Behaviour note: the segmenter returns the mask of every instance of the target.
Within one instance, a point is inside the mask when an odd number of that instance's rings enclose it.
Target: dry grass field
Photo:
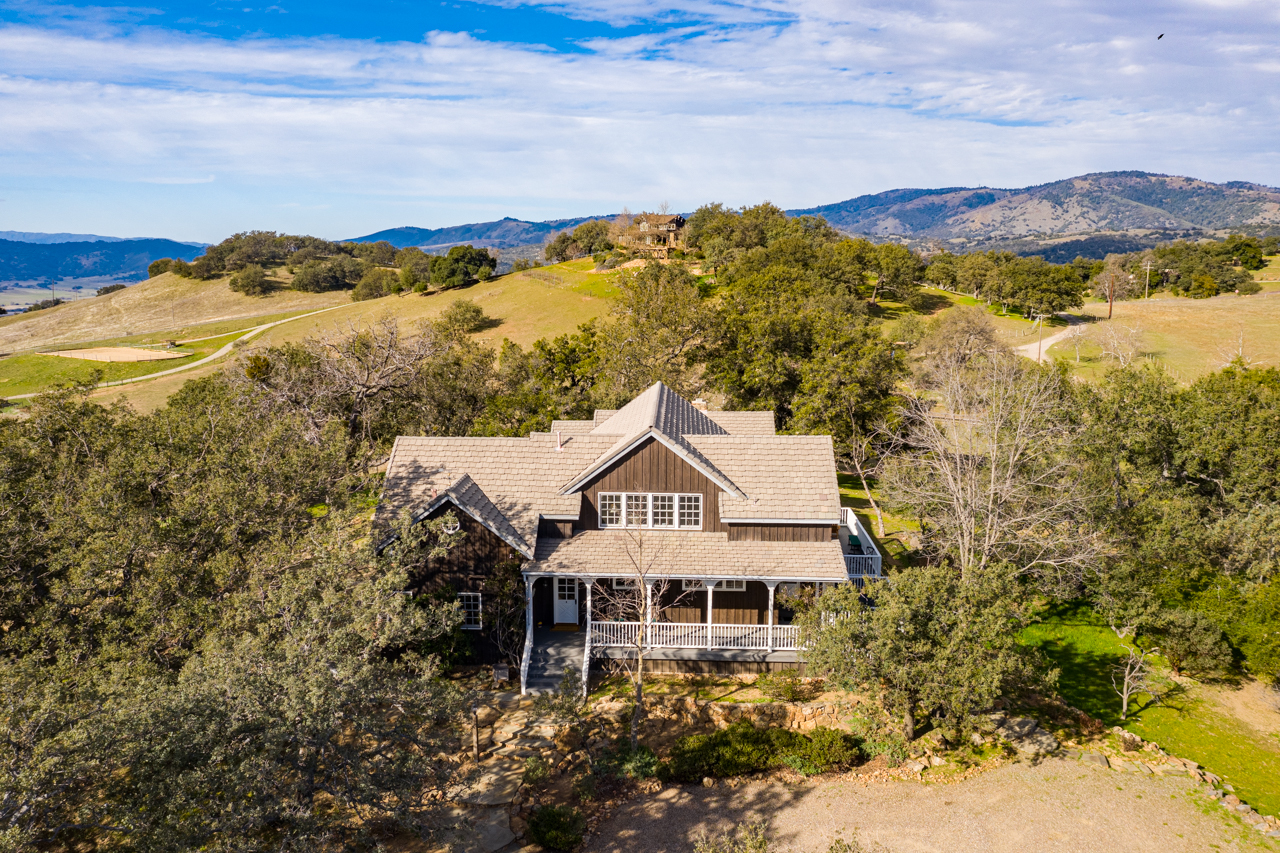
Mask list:
[[[226,278],[206,281],[183,279],[168,273],[108,295],[79,301],[34,313],[0,317],[0,353],[23,352],[73,343],[98,342],[149,342],[134,339],[158,333],[177,339],[195,337],[192,327],[228,322],[233,328],[204,331],[205,335],[220,334],[270,321],[264,315],[298,314],[350,301],[347,291],[316,294],[280,290],[263,297],[248,297],[230,290]]]
[[[1171,297],[1116,303],[1113,321],[1140,330],[1143,353],[1166,367],[1179,381],[1189,382],[1228,363],[1241,351],[1250,363],[1280,367],[1280,294],[1264,292],[1253,296],[1241,297],[1232,295],[1203,300]],[[1069,342],[1061,342],[1050,350],[1050,356],[1066,360],[1071,368],[1084,378],[1098,378],[1114,363],[1102,358],[1097,346],[1086,346],[1081,348],[1081,362],[1077,367],[1075,349]],[[1101,302],[1086,306],[1084,313],[1095,318],[1106,318],[1107,306]]]

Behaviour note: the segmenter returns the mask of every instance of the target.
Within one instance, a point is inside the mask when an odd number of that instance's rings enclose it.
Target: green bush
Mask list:
[[[532,756],[526,759],[525,766],[522,776],[522,783],[529,788],[540,788],[546,783],[550,776],[550,767],[546,761],[539,756]]]
[[[551,850],[570,851],[582,843],[585,826],[585,820],[577,810],[567,806],[545,806],[536,810],[531,817],[529,824],[529,832],[535,842]]]
[[[795,669],[790,669],[773,672],[767,672],[758,676],[753,685],[767,697],[776,701],[796,701],[805,698],[810,692]]]
[[[150,263],[148,267],[148,277],[153,278],[169,271],[173,263],[173,258],[161,258]]]
[[[597,769],[601,774],[618,778],[645,779],[658,775],[660,764],[658,757],[649,747],[642,745],[632,752],[629,743],[623,742],[614,748],[604,752],[596,765]]]
[[[667,759],[659,769],[659,776],[676,781],[693,782],[706,777],[725,777],[752,773],[783,765],[790,766],[803,773],[816,773],[837,765],[853,763],[861,757],[858,739],[834,730],[818,728],[808,737],[800,733],[778,728],[758,729],[743,720],[711,734],[686,736],[677,741]]]
[[[244,294],[248,296],[263,296],[271,290],[271,285],[263,268],[255,264],[247,264],[231,277],[229,285],[230,289]]]

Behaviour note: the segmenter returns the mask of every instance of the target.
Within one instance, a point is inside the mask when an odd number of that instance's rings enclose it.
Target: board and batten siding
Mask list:
[[[464,535],[444,556],[431,559],[426,576],[411,578],[411,584],[415,591],[438,590],[450,585],[456,592],[483,592],[484,581],[499,562],[523,559],[517,551],[469,515],[447,501],[429,517],[436,520],[452,510]]]
[[[725,526],[721,524],[718,503],[719,487],[657,440],[649,439],[625,457],[617,461],[583,488],[583,502],[578,529],[587,530],[598,530],[598,493],[603,492],[699,493],[703,495],[703,532],[725,532]]]
[[[836,538],[836,527],[827,525],[781,524],[755,523],[751,524],[727,524],[729,541],[790,541],[813,542],[831,541]]]

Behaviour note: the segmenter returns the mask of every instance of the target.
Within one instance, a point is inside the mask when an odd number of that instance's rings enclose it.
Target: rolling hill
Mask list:
[[[1244,182],[1217,184],[1190,178],[1139,172],[1110,172],[1086,175],[1042,185],[1017,189],[977,188],[899,189],[812,208],[789,210],[791,215],[821,215],[838,229],[857,234],[981,242],[1022,238],[1034,235],[1067,235],[1093,232],[1174,231],[1280,231],[1280,189]]]

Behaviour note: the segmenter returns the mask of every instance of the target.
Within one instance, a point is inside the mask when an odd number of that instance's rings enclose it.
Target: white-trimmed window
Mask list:
[[[721,580],[716,582],[714,587],[717,592],[734,591],[742,592],[746,590],[745,584],[746,580]],[[687,579],[682,581],[682,591],[700,591],[706,588],[702,580],[691,580]]]
[[[679,495],[679,527],[687,529],[700,529],[702,525],[702,495],[698,494]]]
[[[482,597],[480,593],[469,592],[457,594],[463,619],[461,627],[465,630],[481,630],[483,626],[482,613]]]
[[[622,525],[622,515],[623,495],[615,493],[611,494],[601,493],[599,497],[599,519],[601,527],[617,527]]]
[[[598,494],[599,522],[601,528],[627,527],[632,528],[702,530],[702,494],[634,493],[603,493]]]
[[[638,581],[634,578],[612,578],[612,585],[614,589],[634,589],[638,588]]]
[[[655,528],[671,528],[676,526],[676,496],[669,494],[653,494],[651,498],[651,525]]]

